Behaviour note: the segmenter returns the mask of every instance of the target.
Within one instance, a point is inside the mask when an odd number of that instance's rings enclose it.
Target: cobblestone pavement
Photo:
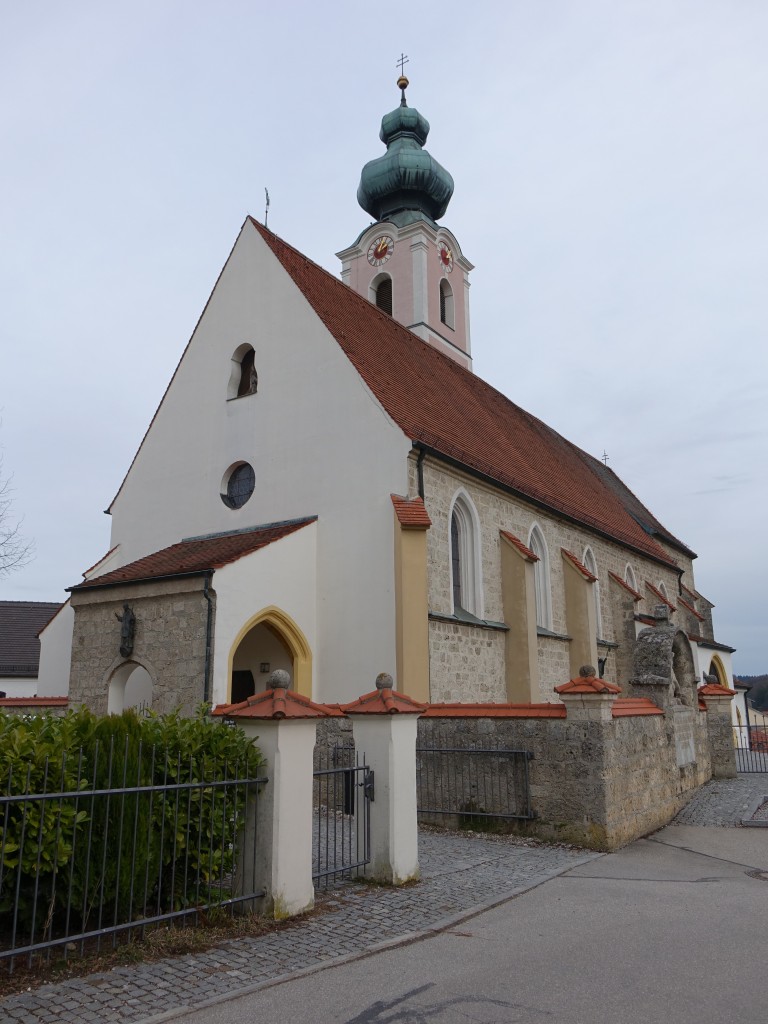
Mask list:
[[[673,820],[672,824],[702,826],[737,826],[750,815],[760,797],[768,795],[768,773],[755,773],[751,774],[740,774],[734,779],[713,780],[706,784],[678,814]]]
[[[80,1024],[144,1021],[178,1007],[199,1005],[203,1001],[352,954],[360,954],[386,940],[398,939],[489,903],[496,902],[538,884],[597,855],[584,850],[540,845],[513,838],[423,831],[420,838],[421,883],[399,889],[356,884],[335,888],[319,899],[325,911],[290,928],[262,936],[237,939],[203,953],[124,967],[48,986],[0,1000],[0,1020],[5,1024],[37,1024],[41,1022],[76,1022]]]

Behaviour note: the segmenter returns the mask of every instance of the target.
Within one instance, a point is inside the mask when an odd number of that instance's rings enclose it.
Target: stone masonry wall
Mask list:
[[[203,595],[203,578],[189,578],[78,592],[73,592],[72,602],[75,612],[69,697],[71,705],[84,704],[99,715],[107,712],[109,682],[116,670],[130,662],[141,665],[150,673],[153,686],[152,709],[162,713],[180,708],[183,714],[191,714],[204,698],[204,677],[208,604]],[[124,601],[128,603],[136,616],[133,655],[124,659],[119,652],[121,627],[115,616],[122,613]]]
[[[548,548],[554,633],[566,635],[566,618],[561,547],[582,558],[587,545],[592,549],[597,567],[603,639],[619,644],[626,643],[626,625],[612,597],[609,570],[623,579],[627,562],[633,567],[643,598],[632,611],[651,613],[654,600],[643,583],[647,580],[657,586],[663,582],[673,602],[678,592],[678,573],[576,525],[564,521],[429,457],[423,463],[424,501],[433,525],[427,533],[430,611],[449,615],[452,610],[449,559],[449,513],[455,493],[462,487],[473,502],[481,524],[480,541],[484,618],[502,622],[501,562],[499,531],[504,528],[526,543],[533,523],[539,524]],[[446,648],[444,632],[430,630],[430,643],[432,700],[450,699],[442,694],[457,694],[456,678],[461,672],[465,645],[473,643],[478,630],[469,627],[458,644]],[[539,664],[542,690],[539,699],[552,700],[553,688],[569,676],[567,642],[540,637]],[[629,661],[611,650],[605,676],[625,688],[627,680],[622,678]],[[685,583],[694,589],[689,559],[677,557],[686,570]],[[504,693],[503,675],[498,681],[486,681],[486,686]],[[411,466],[411,493],[417,493],[415,458]],[[477,699],[461,693],[462,700]],[[620,621],[613,621],[618,611]]]
[[[473,701],[506,701],[504,666],[505,633],[460,623],[431,620],[429,624],[430,668],[430,694],[432,702]]]
[[[555,841],[567,841],[598,849],[613,850],[669,822],[689,798],[691,791],[710,777],[709,756],[703,755],[699,763],[680,769],[676,762],[673,724],[663,715],[617,717],[606,722],[563,718],[422,718],[419,722],[419,745],[502,747],[532,751],[533,757],[528,763],[532,806],[536,816],[533,821],[511,823],[509,829]],[[701,714],[696,725],[706,730],[706,715]]]

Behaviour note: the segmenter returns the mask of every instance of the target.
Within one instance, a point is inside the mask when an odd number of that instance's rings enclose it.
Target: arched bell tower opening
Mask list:
[[[263,610],[247,622],[240,631],[230,651],[229,701],[238,704],[251,696],[267,689],[270,673],[278,669],[287,670],[291,677],[291,689],[308,697],[312,697],[312,665],[311,650],[301,630],[291,618],[276,607]]]

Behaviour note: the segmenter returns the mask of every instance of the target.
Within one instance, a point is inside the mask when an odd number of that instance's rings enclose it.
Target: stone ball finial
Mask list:
[[[282,669],[277,669],[271,672],[268,680],[270,689],[290,689],[291,681],[290,673],[286,670]]]
[[[389,674],[384,672],[378,675],[375,682],[376,688],[380,690],[387,689],[394,689],[393,677]]]
[[[596,675],[596,671],[593,665],[585,665],[579,668],[579,676],[582,678],[594,678]]]

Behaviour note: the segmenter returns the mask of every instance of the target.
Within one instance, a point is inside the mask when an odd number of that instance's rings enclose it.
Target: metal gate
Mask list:
[[[374,773],[365,762],[365,755],[357,752],[353,745],[341,745],[317,753],[314,774],[313,880],[318,887],[325,887],[339,880],[359,876],[370,861],[370,804],[374,798]]]
[[[531,751],[484,747],[462,748],[440,744],[440,736],[432,737],[432,745],[417,746],[417,784],[418,812],[421,822],[477,829],[493,828],[505,820],[529,820],[535,817],[530,798],[529,762],[533,756]]]
[[[768,773],[768,713],[758,711],[756,708],[746,705],[746,719],[742,721],[739,715],[740,723],[733,727],[737,767],[738,772],[755,773]]]

